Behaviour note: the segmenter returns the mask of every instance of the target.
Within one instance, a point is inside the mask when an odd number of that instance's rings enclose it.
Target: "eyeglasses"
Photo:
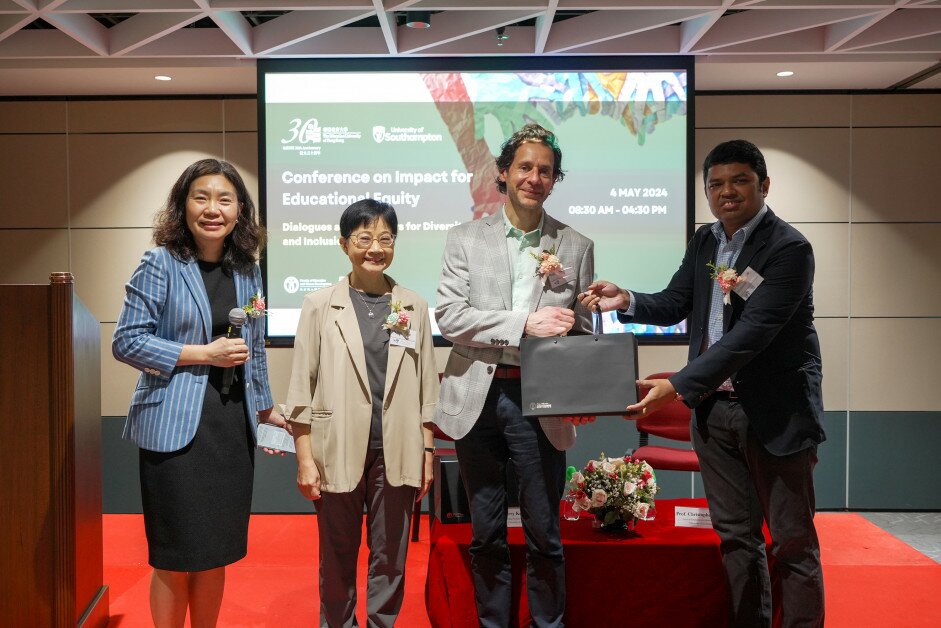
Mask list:
[[[364,232],[357,234],[353,234],[347,239],[360,249],[369,249],[372,245],[373,241],[377,241],[382,249],[389,249],[393,248],[396,236],[388,233],[384,233],[376,237]]]

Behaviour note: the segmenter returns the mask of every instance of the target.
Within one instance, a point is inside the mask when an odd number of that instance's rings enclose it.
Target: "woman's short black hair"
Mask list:
[[[743,139],[738,139],[721,143],[711,150],[704,160],[703,167],[703,178],[707,177],[709,169],[713,166],[734,163],[740,163],[749,165],[759,178],[759,184],[767,178],[767,168],[764,156],[755,144]]]
[[[223,253],[223,268],[231,272],[250,273],[266,240],[266,230],[258,223],[254,205],[243,179],[235,168],[228,162],[215,159],[203,159],[192,164],[184,170],[171,189],[165,205],[156,215],[153,236],[155,243],[159,246],[164,246],[177,258],[183,260],[197,259],[198,249],[193,235],[188,228],[186,216],[186,203],[192,183],[201,176],[223,175],[235,187],[239,210],[235,228],[225,239]]]
[[[560,181],[565,177],[562,168],[562,154],[557,142],[556,137],[552,132],[535,123],[530,123],[525,125],[503,143],[500,154],[496,159],[498,174],[507,171],[510,167],[520,146],[524,143],[529,142],[541,143],[551,148],[554,154],[553,177],[554,182]],[[498,191],[502,194],[506,193],[506,183],[497,176],[496,181]]]
[[[373,199],[363,199],[355,202],[345,209],[340,218],[340,233],[342,237],[348,238],[354,229],[360,226],[367,226],[372,224],[382,217],[393,235],[397,234],[398,223],[395,210],[391,204]]]

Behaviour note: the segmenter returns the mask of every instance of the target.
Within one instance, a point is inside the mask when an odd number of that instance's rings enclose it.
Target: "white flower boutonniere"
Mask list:
[[[742,279],[734,269],[724,264],[717,266],[710,262],[706,265],[711,269],[710,278],[717,281],[724,295],[723,299],[724,305],[730,305],[731,301],[730,294],[733,289]]]

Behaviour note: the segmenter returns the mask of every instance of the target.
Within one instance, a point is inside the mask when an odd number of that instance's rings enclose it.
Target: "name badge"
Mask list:
[[[574,273],[572,267],[563,267],[561,274],[554,273],[549,276],[549,285],[554,289],[571,282],[574,280]]]
[[[399,346],[412,349],[415,349],[416,345],[416,339],[414,334],[409,334],[408,337],[396,331],[392,331],[389,340],[390,346]]]
[[[731,289],[744,300],[747,300],[755,290],[765,279],[749,266],[741,273],[739,282]]]

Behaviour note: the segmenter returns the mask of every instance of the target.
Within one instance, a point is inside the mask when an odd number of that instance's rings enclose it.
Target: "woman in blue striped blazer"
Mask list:
[[[226,566],[246,555],[254,469],[255,432],[258,421],[286,425],[282,416],[272,409],[264,341],[262,282],[255,256],[265,242],[264,230],[256,221],[255,208],[240,175],[229,163],[208,158],[190,165],[177,180],[155,222],[154,237],[157,247],[146,252],[126,287],[126,295],[112,343],[113,355],[142,372],[130,403],[124,436],[140,447],[140,475],[149,560],[154,569],[150,589],[151,613],[156,626],[182,626],[188,609],[193,627],[215,625],[221,605]],[[250,315],[238,334],[227,334],[230,310],[239,307]],[[226,371],[231,371],[232,384],[226,386]]]

